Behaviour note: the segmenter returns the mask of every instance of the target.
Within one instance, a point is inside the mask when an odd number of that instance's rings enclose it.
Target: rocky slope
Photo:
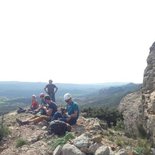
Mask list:
[[[4,120],[4,124],[8,126],[11,133],[1,141],[0,146],[0,154],[3,155],[94,155],[132,155],[133,149],[137,145],[137,140],[135,140],[125,137],[123,132],[117,131],[110,129],[106,129],[106,124],[101,122],[95,118],[91,118],[87,119],[81,116],[76,125],[72,127],[72,132],[68,133],[63,137],[59,137],[55,135],[48,135],[46,128],[45,123],[41,123],[37,125],[30,124],[32,125],[19,126],[16,122],[16,118],[25,119],[30,118],[32,114],[21,113],[23,114],[16,114],[16,112],[5,114]],[[70,139],[66,137],[73,137]],[[25,142],[23,144],[21,140]],[[58,145],[63,144],[65,145]]]

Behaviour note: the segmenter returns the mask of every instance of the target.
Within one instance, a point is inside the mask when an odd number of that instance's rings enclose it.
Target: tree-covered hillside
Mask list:
[[[99,90],[98,92],[89,94],[89,95],[84,97],[83,99],[83,103],[84,103],[83,107],[102,107],[103,105],[106,106],[117,106],[120,102],[121,99],[128,94],[135,91],[139,90],[141,88],[141,84],[137,84],[129,83],[129,84],[121,86],[116,87],[104,88]]]
[[[82,109],[84,105],[84,107],[94,106],[113,105],[117,105],[123,96],[130,92],[137,90],[140,86],[136,84],[120,85],[124,83],[108,83],[105,84],[56,84],[58,88],[59,88],[57,93],[56,94],[56,100],[58,104],[58,105],[63,104],[64,106],[65,103],[63,99],[63,95],[67,92],[71,93],[72,94],[74,99],[78,102]],[[0,113],[3,112],[9,112],[9,111],[17,109],[17,106],[24,107],[28,107],[31,103],[31,98],[32,94],[35,94],[38,98],[38,102],[39,100],[39,93],[44,92],[43,89],[45,87],[46,83],[42,83],[20,82],[0,82]],[[110,86],[113,84],[113,87]]]
[[[39,82],[0,82],[0,97],[14,98],[21,97],[29,97],[33,94],[39,95],[40,93],[44,91],[44,88],[47,83]],[[107,88],[113,86],[120,86],[125,84],[127,83],[110,83],[92,84],[70,84],[56,83],[56,85],[58,88],[57,96],[64,95],[64,93],[68,92],[72,92],[73,95],[84,95],[88,94],[93,93],[98,90],[103,88]]]

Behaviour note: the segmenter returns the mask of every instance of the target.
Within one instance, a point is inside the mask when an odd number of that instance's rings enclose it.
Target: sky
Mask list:
[[[127,82],[142,83],[144,70],[147,64],[146,60],[149,53],[149,48],[155,40],[155,1],[153,0],[79,0],[59,0],[55,1],[49,0],[44,1],[42,0],[1,0],[0,5],[0,81],[12,81],[45,82],[52,78],[54,83],[93,83],[116,82]]]

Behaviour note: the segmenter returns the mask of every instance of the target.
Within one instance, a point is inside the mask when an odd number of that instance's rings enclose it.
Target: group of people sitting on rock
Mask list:
[[[58,120],[66,123],[68,128],[67,130],[70,129],[69,125],[75,125],[79,116],[79,108],[77,103],[72,100],[72,98],[71,94],[67,93],[64,95],[64,99],[67,104],[66,108],[58,107],[56,103],[51,99],[49,95],[44,95],[46,94],[42,93],[40,95],[40,103],[38,103],[35,95],[32,95],[32,102],[31,106],[29,110],[32,111],[33,111],[34,116],[30,118],[27,120],[23,121],[19,119],[16,119],[17,123],[20,125],[26,125],[32,123],[36,124],[45,120],[46,121],[48,122]]]

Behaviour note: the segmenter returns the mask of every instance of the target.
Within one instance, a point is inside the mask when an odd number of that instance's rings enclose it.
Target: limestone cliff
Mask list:
[[[123,113],[125,126],[126,126],[126,133],[132,136],[136,136],[140,134],[141,132],[146,133],[148,137],[152,140],[153,144],[155,144],[155,137],[154,139],[155,133],[155,41],[151,47],[150,46],[150,51],[149,55],[147,59],[147,66],[144,72],[143,83],[141,90],[138,92],[136,92],[126,96],[121,102],[119,106],[120,111],[124,112]]]

